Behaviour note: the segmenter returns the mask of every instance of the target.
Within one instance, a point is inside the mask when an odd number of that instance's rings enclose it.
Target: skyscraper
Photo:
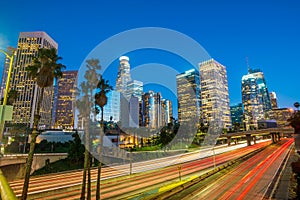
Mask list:
[[[160,93],[155,93],[154,91],[150,91],[142,95],[142,102],[141,109],[142,121],[140,122],[141,126],[147,127],[151,129],[158,129],[162,127],[163,126],[162,115],[162,98]]]
[[[272,109],[274,109],[278,108],[277,99],[276,93],[274,92],[270,92],[270,98]]]
[[[114,117],[111,119],[116,122],[119,122],[120,120],[120,92],[112,90],[113,91],[108,92],[107,95],[107,104],[103,107],[104,115],[104,121],[110,121],[110,117]],[[100,113],[99,118],[101,115],[101,110]],[[99,120],[101,120],[100,117]]]
[[[116,83],[116,91],[118,91],[125,96],[126,99],[129,100],[131,96],[132,95],[128,93],[128,87],[127,89],[128,84],[131,80],[130,69],[129,58],[126,56],[122,56],[119,58],[120,64],[118,70],[117,78]]]
[[[237,122],[241,127],[243,120],[243,107],[242,103],[237,104],[232,106],[230,106],[230,110],[231,114],[232,125],[235,125]]]
[[[131,127],[138,128],[139,126],[139,98],[133,95],[130,97],[129,104],[129,127]]]
[[[219,63],[213,59],[199,63],[200,68],[201,98],[201,105],[202,117],[204,124],[208,124],[212,121],[219,119],[223,124],[224,128],[229,129],[232,125],[231,121],[229,101],[228,85],[226,67]]]
[[[72,129],[74,128],[75,104],[74,106],[76,98],[75,94],[77,85],[77,75],[78,71],[64,71],[63,74],[62,78],[58,79],[56,88],[57,90],[57,96],[55,97],[54,104],[55,111],[53,116],[55,129],[56,128],[61,128]]]
[[[262,101],[262,97],[259,91],[258,85],[256,79],[252,74],[247,74],[249,75],[244,75],[242,78],[242,100],[244,108],[244,121],[246,130],[257,128],[258,128],[258,123],[257,125],[258,120],[260,120],[264,118],[263,107]]]
[[[126,96],[132,96],[137,97],[140,102],[141,100],[141,99],[143,92],[143,82],[135,80],[132,80],[127,83],[127,87]]]
[[[133,80],[131,79],[130,70],[129,58],[126,56],[122,56],[119,58],[120,62],[116,83],[116,91],[120,92],[121,96],[120,97],[120,119],[122,127],[138,127],[139,125],[139,101],[141,101],[143,90],[143,84],[141,81]]]
[[[163,99],[162,102],[162,124],[164,125],[168,125],[169,122],[170,124],[173,116],[172,103],[171,101],[167,99]]]
[[[25,123],[31,126],[32,128],[34,115],[36,110],[38,98],[40,94],[40,89],[32,78],[28,74],[26,70],[27,66],[32,63],[33,58],[37,55],[38,49],[43,48],[53,48],[57,49],[58,45],[47,33],[43,32],[21,32],[19,36],[18,43],[17,51],[15,59],[15,64],[12,71],[12,76],[10,86],[19,92],[19,96],[14,104],[13,114],[13,118],[12,123]],[[39,125],[41,127],[49,128],[51,123],[51,114],[53,99],[54,87],[45,88],[43,101],[41,105],[41,109],[40,114],[41,117]]]
[[[269,119],[277,120],[276,121],[278,127],[282,127],[289,126],[289,122],[287,120],[292,116],[294,112],[293,109],[289,108],[274,108],[268,112]]]
[[[259,69],[253,70],[250,67],[248,70],[248,74],[242,77],[242,102],[244,106],[244,121],[246,126],[246,130],[258,128],[257,122],[266,118],[268,111],[271,110],[271,103],[268,90],[264,76],[263,72]]]
[[[188,122],[193,119],[195,119],[195,117],[198,121],[200,117],[200,82],[199,73],[196,69],[191,69],[180,74],[176,75],[177,90],[178,106],[178,119],[180,123],[184,122]]]
[[[1,86],[0,91],[0,98],[1,100],[4,96],[6,84],[8,73],[10,60],[7,58],[6,57],[5,61],[2,74]],[[12,54],[16,49],[12,47],[8,47],[6,52],[9,52],[7,53]]]
[[[265,78],[264,77],[264,73],[259,69],[250,69],[249,67],[249,74],[252,74],[256,79],[256,80],[258,87],[260,93],[262,97],[263,109],[264,113],[268,112],[272,107],[269,94],[268,89]]]

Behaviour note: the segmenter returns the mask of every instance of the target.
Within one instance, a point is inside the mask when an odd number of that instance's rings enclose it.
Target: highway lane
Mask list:
[[[293,139],[283,139],[277,144],[271,145],[262,151],[258,153],[246,161],[233,168],[233,169],[224,173],[223,175],[202,183],[195,185],[188,190],[179,193],[169,198],[170,199],[185,199],[183,200],[197,199],[263,199],[270,184],[271,184],[276,173],[283,161],[290,151],[293,144]]]
[[[177,166],[162,168],[163,167],[177,163],[185,162],[188,160],[192,160],[199,159],[199,152],[191,153],[143,162],[135,163],[133,165],[134,172],[146,171],[161,168],[162,169],[138,175],[126,176],[123,178],[111,179],[114,177],[128,175],[129,171],[129,165],[123,165],[103,168],[102,173],[102,182],[101,186],[102,194],[102,199],[115,197],[124,194],[147,188],[171,181],[178,181],[178,173]],[[36,177],[32,177],[30,181],[29,198],[41,194],[44,196],[40,199],[50,199],[77,198],[80,193],[80,188],[82,176],[82,171],[74,171],[62,174],[58,174]],[[219,156],[219,152],[223,152],[229,149],[234,149],[233,147],[225,148],[216,148],[216,165],[233,159],[270,143],[269,141],[248,147],[244,147],[238,150],[221,154]],[[189,162],[182,164],[182,176],[190,175],[213,166],[213,161],[212,157],[208,157],[198,160]],[[22,188],[23,181],[16,181],[9,183],[17,195],[20,196]],[[95,183],[96,177],[96,168],[91,171],[92,179]],[[94,186],[92,190],[96,190]],[[59,189],[64,189],[64,193],[63,191]],[[47,192],[49,195],[45,196]],[[201,155],[205,153],[202,152]]]

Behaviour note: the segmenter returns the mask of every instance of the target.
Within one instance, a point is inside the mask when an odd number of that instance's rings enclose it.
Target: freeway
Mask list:
[[[214,161],[216,166],[247,154],[270,144],[270,141],[263,141],[259,143],[248,147],[243,144],[234,146],[217,148],[214,151],[216,156],[210,156],[214,153],[206,149],[202,150],[201,153],[195,152],[169,157],[147,161],[136,163],[133,164],[133,175],[128,175],[129,171],[129,165],[122,165],[110,167],[104,167],[102,171],[101,194],[101,199],[121,199],[129,197],[135,194],[147,194],[146,191],[162,186],[178,182],[178,164],[181,163],[181,174],[183,178],[202,173],[206,170],[213,167],[214,167]],[[77,171],[33,177],[30,180],[28,199],[79,199],[82,176],[82,170]],[[23,180],[10,182],[10,185],[18,197],[21,195]],[[91,172],[93,181],[92,188],[92,194],[95,195],[95,185],[97,170],[93,168]]]
[[[236,166],[228,172],[228,170],[221,175],[217,175],[209,180],[204,182],[200,182],[187,189],[168,198],[169,199],[181,199],[185,200],[198,199],[244,199],[265,199],[271,195],[266,193],[275,190],[271,186],[280,167],[286,160],[285,159],[289,154],[293,143],[293,139],[283,139],[278,143],[269,146],[246,161]]]

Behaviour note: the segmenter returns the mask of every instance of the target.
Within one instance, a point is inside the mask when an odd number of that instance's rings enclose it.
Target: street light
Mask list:
[[[1,118],[0,123],[0,143],[2,143],[3,134],[5,118],[5,110],[7,102],[8,95],[8,91],[10,82],[11,75],[13,62],[14,60],[14,56],[15,52],[13,50],[11,55],[10,55],[5,51],[1,49],[0,48],[0,52],[4,53],[9,60],[10,58],[9,68],[6,82],[6,86],[5,88],[3,101],[2,106],[3,106],[0,114]]]
[[[295,102],[294,105],[294,106],[297,110],[298,112],[299,110],[300,103],[299,102]]]

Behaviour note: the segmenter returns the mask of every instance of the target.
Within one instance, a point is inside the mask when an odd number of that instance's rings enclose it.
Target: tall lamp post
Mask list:
[[[300,103],[299,102],[295,102],[294,105],[294,106],[297,110],[297,113],[299,111]]]
[[[9,68],[6,82],[6,86],[5,88],[3,101],[2,106],[3,106],[0,114],[1,118],[0,123],[0,145],[2,142],[3,135],[5,120],[5,110],[7,102],[8,96],[8,91],[10,83],[12,68],[14,60],[15,53],[13,50],[11,55],[5,51],[1,49],[0,48],[0,52],[4,53],[9,60],[10,58]]]

